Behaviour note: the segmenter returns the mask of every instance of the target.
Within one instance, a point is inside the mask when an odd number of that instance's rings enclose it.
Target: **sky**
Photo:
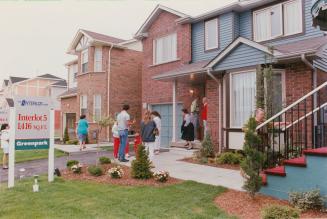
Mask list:
[[[73,39],[78,29],[85,29],[105,34],[124,39],[131,39],[158,3],[193,16],[198,15],[234,2],[236,0],[0,0],[0,83],[9,76],[32,77],[43,74],[49,73],[66,79],[66,69],[64,64],[75,58],[74,56],[66,54],[66,50]]]

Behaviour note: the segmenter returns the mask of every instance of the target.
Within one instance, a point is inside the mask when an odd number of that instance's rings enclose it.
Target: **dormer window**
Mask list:
[[[177,35],[178,34],[175,33],[153,40],[153,64],[160,64],[169,62],[177,60]]]
[[[253,13],[254,35],[254,40],[258,42],[265,41],[273,39],[280,37],[292,35],[304,32],[303,31],[303,25],[302,4],[302,0],[291,0],[256,11]]]
[[[205,21],[205,50],[208,50],[217,49],[219,45],[218,44],[218,19],[216,18],[214,19],[210,19],[212,20]]]
[[[81,69],[82,73],[84,73],[88,72],[88,49],[86,49],[82,51],[81,56]]]

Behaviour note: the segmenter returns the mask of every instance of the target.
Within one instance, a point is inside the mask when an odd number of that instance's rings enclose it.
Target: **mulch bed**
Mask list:
[[[261,210],[268,205],[284,205],[289,206],[288,202],[284,200],[280,200],[272,197],[261,195],[257,195],[253,200],[247,193],[233,190],[229,190],[217,197],[215,200],[216,205],[227,213],[231,215],[237,216],[238,218],[245,219],[261,219]],[[301,218],[327,218],[327,213],[316,211],[309,211],[301,214]]]
[[[168,181],[164,183],[159,182],[152,178],[150,179],[145,180],[135,179],[131,177],[131,171],[130,167],[119,165],[122,169],[123,169],[124,173],[123,177],[119,179],[114,179],[108,174],[108,170],[113,167],[117,166],[117,164],[107,164],[105,165],[101,165],[103,171],[103,175],[101,176],[95,177],[97,176],[92,176],[87,170],[87,166],[82,167],[82,173],[80,174],[76,174],[71,171],[67,169],[62,172],[62,176],[64,179],[71,180],[85,181],[94,182],[105,184],[109,184],[127,186],[151,186],[158,187],[182,183],[183,181],[175,178],[169,177]]]
[[[214,162],[210,162],[210,160],[209,159],[208,163],[203,163],[197,160],[192,157],[186,157],[188,158],[184,158],[179,161],[182,161],[195,164],[204,165],[214,167],[228,169],[236,170],[240,170],[240,165],[224,164],[219,164]]]

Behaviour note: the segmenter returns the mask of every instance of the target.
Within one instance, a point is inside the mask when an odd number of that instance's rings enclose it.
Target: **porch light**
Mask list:
[[[194,94],[194,90],[192,88],[191,90],[190,88],[189,93],[193,95]]]

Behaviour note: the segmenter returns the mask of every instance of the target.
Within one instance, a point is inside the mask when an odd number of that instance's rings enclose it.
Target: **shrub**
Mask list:
[[[132,161],[132,167],[131,174],[133,178],[140,179],[148,179],[152,177],[151,167],[151,163],[148,157],[148,155],[143,144],[142,144],[138,146],[136,160]]]
[[[217,156],[217,160],[216,160],[218,164],[240,164],[243,159],[243,155],[239,153],[229,152],[224,152],[226,153],[222,153],[218,158]]]
[[[111,163],[111,159],[107,157],[100,157],[99,160],[100,164],[110,164]]]
[[[88,171],[91,175],[96,176],[101,176],[103,173],[102,169],[101,168],[101,167],[94,165],[88,167]]]
[[[115,167],[114,167],[108,170],[108,172],[112,179],[113,178],[115,179],[122,178],[124,174],[123,169],[119,166]]]
[[[210,158],[215,157],[215,154],[213,142],[212,142],[210,134],[207,134],[202,143],[202,146],[199,152],[199,156],[203,158],[203,157]]]
[[[70,168],[74,165],[80,164],[79,163],[79,161],[75,160],[68,160],[66,164],[67,167]]]
[[[311,209],[320,209],[324,208],[324,202],[326,199],[326,198],[321,196],[320,191],[319,189],[314,189],[316,190],[313,190],[305,192],[293,192],[289,193],[289,202],[294,206],[298,208],[303,211]]]
[[[155,172],[153,175],[155,180],[159,182],[167,182],[167,181],[169,177],[169,173],[166,171],[157,171],[159,172]]]
[[[82,165],[81,164],[78,164],[71,166],[71,171],[76,174],[80,174],[82,171]]]
[[[66,144],[71,145],[78,145],[79,141],[76,139],[72,140],[66,141]]]
[[[294,219],[299,218],[299,211],[293,208],[292,208],[285,206],[276,205],[272,205],[263,209],[262,214],[262,218],[265,219]]]
[[[67,126],[64,131],[64,135],[63,140],[65,143],[69,141],[70,140]]]
[[[90,143],[89,139],[88,134],[86,135],[85,144],[89,144]]]
[[[243,188],[248,192],[250,196],[254,197],[255,195],[260,189],[262,185],[262,180],[260,175],[260,171],[264,162],[264,157],[261,152],[257,150],[258,146],[261,144],[261,140],[259,136],[256,131],[257,123],[254,117],[251,117],[248,121],[244,129],[245,133],[245,140],[244,144],[243,149],[245,156],[241,163],[241,167],[245,177],[245,182]]]

